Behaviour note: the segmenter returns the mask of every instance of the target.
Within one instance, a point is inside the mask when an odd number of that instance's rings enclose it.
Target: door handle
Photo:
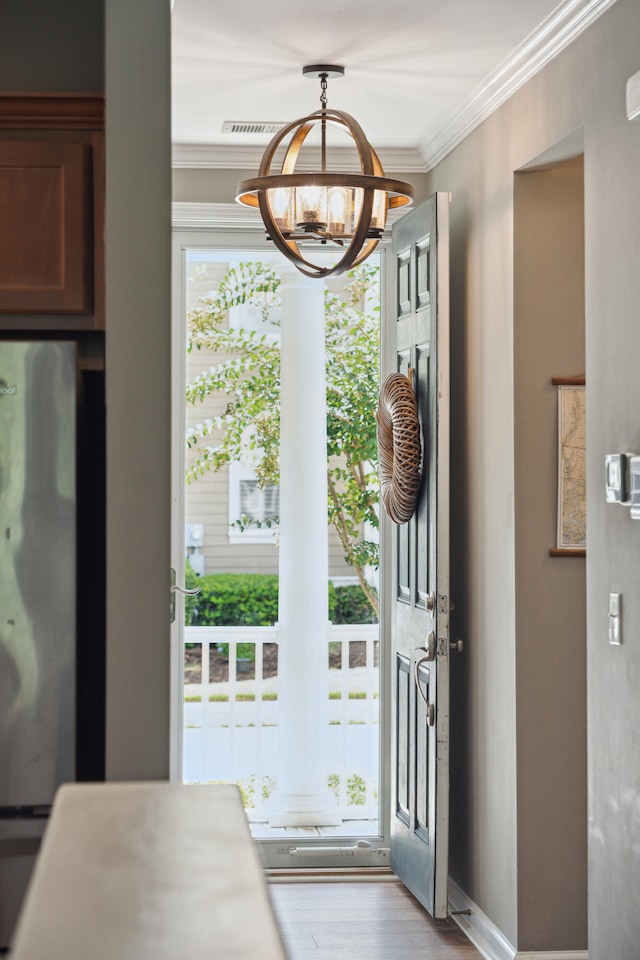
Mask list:
[[[432,659],[427,654],[416,661],[414,671],[416,689],[426,708],[426,712],[427,722],[429,726],[433,726],[435,722],[435,708],[434,704],[429,702],[422,691],[419,678],[419,669],[423,662],[431,662]]]
[[[176,572],[174,568],[171,568],[170,573],[171,578],[170,593],[170,621],[171,623],[175,622],[176,605],[175,598],[177,592],[187,596],[195,596],[201,592],[201,588],[187,589],[176,584]]]
[[[416,652],[425,653],[423,660],[434,661],[436,656],[436,639],[434,631],[430,631],[424,643],[423,647],[417,648]]]

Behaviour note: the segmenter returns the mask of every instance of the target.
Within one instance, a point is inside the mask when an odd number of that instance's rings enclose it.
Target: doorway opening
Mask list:
[[[578,380],[585,375],[585,326],[584,161],[580,132],[516,173],[514,187],[514,409],[516,652],[518,759],[517,765],[519,870],[537,890],[537,917],[530,916],[531,930],[519,928],[518,937],[534,942],[538,916],[551,916],[559,891],[574,925],[571,934],[563,927],[566,943],[586,943],[587,895],[587,806],[586,609],[585,557],[561,548],[556,522],[566,500],[558,495],[560,467],[558,380]],[[588,521],[578,466],[585,461],[578,420],[570,442],[575,468],[570,478],[572,502],[566,501],[573,527]],[[554,820],[553,842],[565,867],[549,879],[547,859],[541,855],[540,837],[547,836]]]
[[[177,583],[201,591],[177,604],[173,665],[173,778],[185,782],[235,781],[241,790],[254,837],[260,840],[269,866],[327,865],[327,847],[357,846],[352,864],[381,865],[386,861],[385,815],[386,751],[381,749],[382,688],[378,574],[376,435],[356,464],[361,503],[354,504],[353,465],[332,425],[332,416],[358,415],[375,425],[366,408],[377,395],[380,363],[380,257],[354,276],[331,278],[326,282],[329,513],[326,588],[330,624],[324,657],[326,694],[317,718],[324,742],[327,796],[333,809],[330,824],[277,825],[270,822],[279,771],[287,760],[280,749],[283,696],[278,621],[279,490],[277,464],[267,463],[277,447],[274,430],[280,344],[279,280],[271,282],[284,263],[277,253],[254,250],[245,236],[235,241],[202,234],[175,236],[174,259],[174,556],[183,558],[184,568],[176,572]],[[307,846],[293,855],[281,838],[303,838]],[[349,371],[356,386],[368,381],[367,392],[345,394]],[[217,316],[219,337],[209,337]],[[373,516],[364,501],[376,502]]]

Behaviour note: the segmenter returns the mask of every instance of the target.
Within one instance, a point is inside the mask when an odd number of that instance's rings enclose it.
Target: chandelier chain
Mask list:
[[[322,110],[326,110],[327,104],[327,86],[328,88],[327,75],[322,73],[320,77],[321,83],[321,94],[320,99]]]

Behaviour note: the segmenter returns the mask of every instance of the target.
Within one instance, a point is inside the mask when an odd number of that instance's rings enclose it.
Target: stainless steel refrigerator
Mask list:
[[[73,342],[1,342],[0,347],[0,948],[7,948],[55,790],[61,783],[75,779],[76,698],[76,348]]]

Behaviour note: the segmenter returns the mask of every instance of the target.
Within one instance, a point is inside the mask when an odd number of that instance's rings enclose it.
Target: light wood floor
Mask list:
[[[377,882],[271,883],[269,889],[290,960],[482,960],[481,956],[452,920],[434,921],[399,882]]]

